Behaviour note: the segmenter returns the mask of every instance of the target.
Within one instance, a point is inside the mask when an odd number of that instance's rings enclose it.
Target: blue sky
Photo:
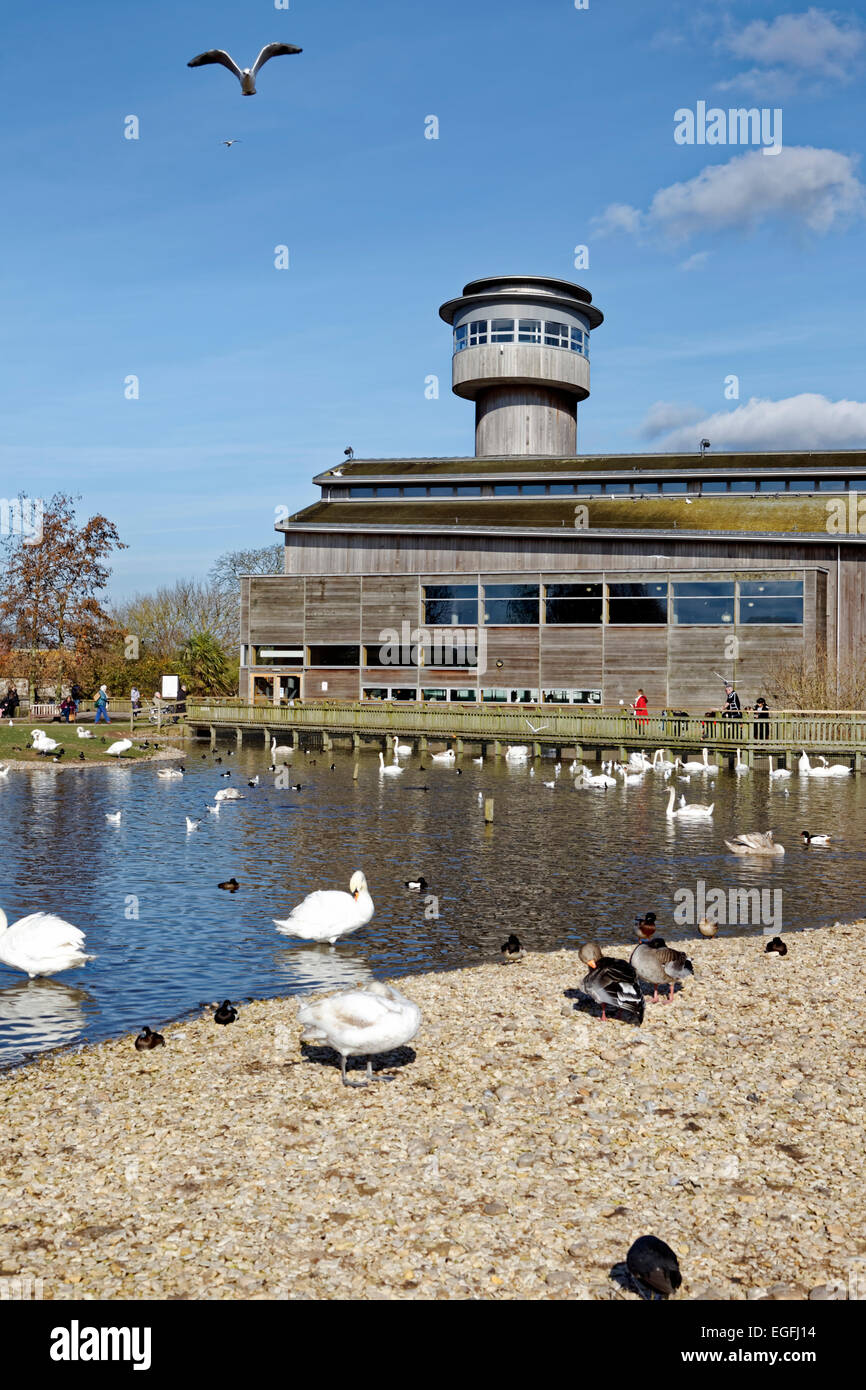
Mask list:
[[[5,93],[0,429],[3,495],[80,491],[83,510],[110,515],[131,547],[117,558],[112,590],[117,597],[183,575],[202,575],[220,551],[271,542],[274,508],[313,501],[310,478],[353,446],[358,456],[471,454],[473,407],[450,394],[450,334],[436,310],[471,278],[494,273],[553,274],[585,283],[607,318],[593,338],[591,399],[578,412],[581,453],[691,447],[702,431],[729,447],[866,447],[863,368],[865,29],[852,10],[763,3],[710,6],[593,0],[580,12],[571,0],[442,0],[430,6],[398,0],[292,0],[288,11],[267,0],[151,0],[145,5],[51,2],[4,13]],[[741,147],[676,144],[673,112],[698,105],[782,108],[784,149],[778,157]],[[225,47],[246,67],[266,41],[299,44],[302,56],[275,58],[261,71],[253,99],[219,66],[188,70],[186,60],[209,47]],[[290,269],[274,269],[274,247],[289,246]],[[575,245],[589,246],[589,268],[574,270]],[[140,139],[123,139],[126,116],[139,117]],[[425,377],[440,376],[440,399],[425,399]],[[439,140],[424,139],[426,116],[439,117]],[[139,377],[139,400],[124,399],[124,380]],[[728,375],[739,377],[739,400],[724,397]]]

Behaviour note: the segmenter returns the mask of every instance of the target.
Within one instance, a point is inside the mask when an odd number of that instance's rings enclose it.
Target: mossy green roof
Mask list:
[[[317,502],[291,517],[277,529],[292,530],[294,525],[324,525],[349,531],[356,527],[397,526],[423,530],[432,527],[528,528],[574,528],[576,506],[586,507],[586,524],[590,530],[670,531],[678,529],[692,532],[829,534],[828,519],[836,514],[828,508],[830,497],[767,493],[752,497],[741,495],[708,496],[612,497],[586,498],[464,498],[412,500],[396,499]],[[833,499],[837,508],[844,494]]]
[[[373,477],[402,478],[457,476],[488,477],[522,474],[548,476],[563,476],[602,472],[633,473],[640,474],[675,471],[728,474],[755,474],[759,476],[780,470],[835,470],[845,472],[861,469],[866,473],[866,451],[860,450],[828,451],[726,453],[707,454],[703,458],[697,453],[647,453],[624,455],[587,455],[571,458],[548,458],[527,456],[388,459],[355,459],[334,465],[340,476],[331,470],[316,475],[316,482],[340,484]]]

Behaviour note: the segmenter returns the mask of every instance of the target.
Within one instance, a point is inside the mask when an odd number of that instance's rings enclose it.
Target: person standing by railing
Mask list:
[[[755,739],[767,739],[769,735],[769,720],[770,714],[767,702],[764,697],[760,697],[755,701],[754,712],[754,735]]]
[[[726,700],[722,713],[724,717],[734,719],[742,719],[742,711],[740,699],[732,684],[726,682],[725,687]]]
[[[648,723],[648,702],[643,690],[639,688],[631,709],[636,722],[640,728],[644,726]]]
[[[96,712],[95,723],[103,722],[110,723],[109,717],[107,713],[108,699],[107,687],[103,683],[100,687],[94,703]]]

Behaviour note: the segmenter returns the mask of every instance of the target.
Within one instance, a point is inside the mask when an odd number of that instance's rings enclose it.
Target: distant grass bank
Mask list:
[[[52,755],[39,754],[30,746],[33,728],[42,728],[46,736],[54,740],[65,750],[62,761],[91,762],[106,761],[106,749],[113,743],[130,737],[128,727],[120,723],[110,725],[86,726],[92,738],[80,738],[77,730],[85,725],[46,722],[42,724],[21,721],[11,727],[6,723],[0,727],[0,762],[20,761],[52,764]],[[113,755],[110,761],[137,761],[152,756],[157,746],[152,733],[137,731],[133,737],[133,747],[117,757]],[[141,747],[148,742],[149,748]]]

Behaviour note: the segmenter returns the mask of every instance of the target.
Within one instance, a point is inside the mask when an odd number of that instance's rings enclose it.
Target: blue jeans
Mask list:
[[[96,712],[95,723],[99,723],[101,720],[107,723],[111,723],[107,714],[107,710],[105,706],[96,706]]]

